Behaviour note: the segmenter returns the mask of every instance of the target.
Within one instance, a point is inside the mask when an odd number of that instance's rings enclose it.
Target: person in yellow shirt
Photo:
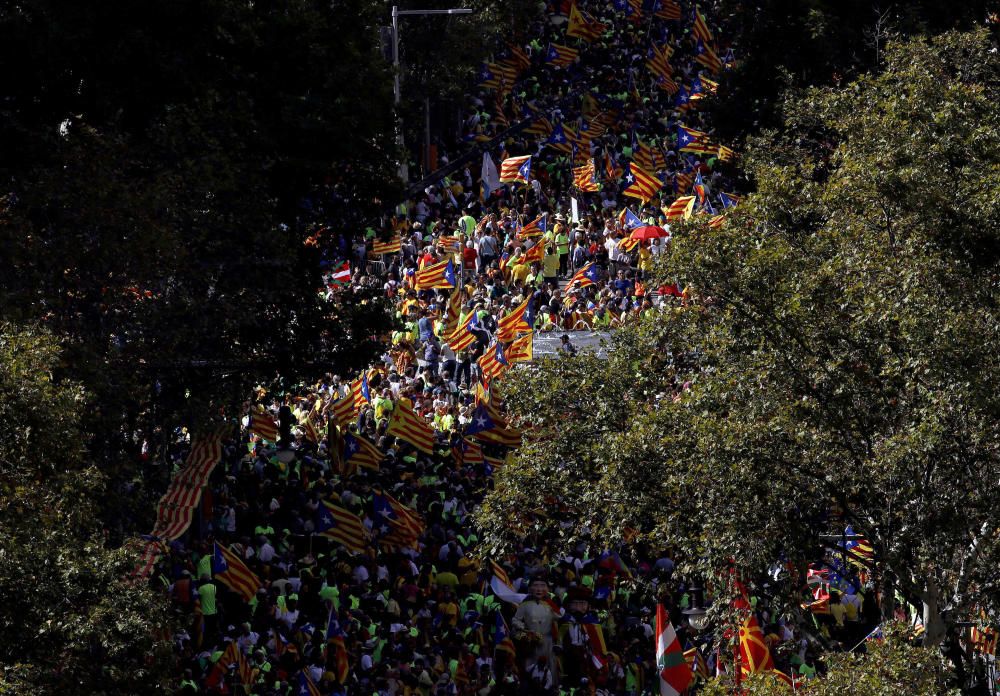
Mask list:
[[[546,283],[556,284],[559,272],[560,258],[553,243],[547,243],[545,250],[545,254],[543,258],[543,263],[542,274]]]
[[[570,248],[570,238],[564,223],[565,219],[561,214],[556,216],[557,223],[554,228],[556,249],[559,257],[559,275],[565,275],[568,269]]]
[[[638,270],[639,268],[641,278],[647,278],[653,269],[653,256],[646,242],[642,242],[639,249],[638,262]]]
[[[514,262],[514,264],[510,269],[510,274],[511,284],[515,285],[519,282],[524,282],[530,271],[530,266],[523,261],[524,256],[518,256]]]

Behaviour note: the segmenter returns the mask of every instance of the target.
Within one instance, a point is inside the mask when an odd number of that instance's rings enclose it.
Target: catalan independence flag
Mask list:
[[[672,0],[653,0],[652,5],[652,11],[655,17],[667,20],[677,20],[681,19],[681,6]]]
[[[501,375],[511,365],[507,359],[503,348],[503,344],[497,341],[494,350],[488,350],[481,356],[477,362],[484,376],[491,378]]]
[[[713,35],[709,28],[704,14],[697,7],[694,11],[694,18],[692,32],[696,38],[706,43],[710,43],[714,40]]]
[[[381,491],[376,491],[373,495],[373,517],[375,521],[375,529],[379,536],[379,544],[383,545],[403,547],[413,546],[425,528],[424,522],[417,513],[401,503],[390,495]]]
[[[533,358],[533,331],[521,336],[512,342],[508,348],[507,357],[510,362],[531,362]]]
[[[668,221],[684,219],[690,219],[693,212],[696,196],[683,196],[676,199],[669,207],[665,209],[665,216]]]
[[[740,197],[730,193],[720,192],[718,195],[720,203],[723,209],[733,208],[737,206],[740,200]]]
[[[498,608],[495,613],[494,653],[504,652],[512,656],[515,654],[515,647],[511,638],[509,630],[501,612]]]
[[[456,462],[459,466],[470,465],[483,464],[485,460],[481,446],[468,438],[462,438],[462,440],[451,449]]]
[[[546,142],[546,144],[561,152],[568,154],[572,152],[573,147],[566,133],[567,127],[561,123],[557,123],[553,128]]]
[[[723,67],[722,61],[711,47],[699,38],[696,43],[696,52],[695,61],[707,68],[713,73],[720,73]]]
[[[244,563],[237,555],[216,542],[214,546],[214,550],[211,564],[213,577],[218,580],[248,601],[254,597],[262,585],[259,579]]]
[[[273,442],[277,441],[278,437],[278,424],[272,416],[263,410],[259,410],[251,414],[248,430],[263,439]]]
[[[669,62],[669,56],[654,43],[651,43],[647,56],[646,66],[655,77],[673,81],[673,69]]]
[[[386,434],[404,440],[422,452],[431,455],[434,451],[434,433],[429,424],[410,409],[401,403],[397,403],[394,408]]]
[[[342,460],[347,467],[354,472],[358,467],[378,471],[384,454],[370,441],[363,437],[356,436],[350,433],[344,433],[343,442],[344,447]]]
[[[295,696],[323,696],[316,685],[304,670],[299,672],[296,684]]]
[[[677,143],[679,152],[692,152],[696,154],[700,154],[704,152],[706,147],[710,146],[708,134],[680,125],[677,128]]]
[[[568,292],[576,287],[581,288],[587,287],[596,284],[599,278],[599,273],[597,267],[592,262],[579,269],[569,281],[564,289]]]
[[[529,296],[526,300],[499,321],[497,333],[497,340],[506,343],[511,342],[519,333],[531,330],[534,322],[534,312],[530,309],[534,298]]]
[[[467,348],[473,344],[477,338],[473,331],[479,329],[478,313],[472,310],[454,331],[445,338],[446,342],[453,351],[458,352]]]
[[[316,426],[308,416],[303,423],[303,433],[305,438],[310,442],[316,445],[318,445],[320,441],[320,433]]]
[[[526,264],[537,263],[541,263],[544,259],[544,244],[540,242],[525,251],[522,257],[522,261]]]
[[[328,501],[324,501],[317,511],[317,532],[321,535],[329,538],[341,544],[348,549],[357,552],[364,551],[367,545],[369,534],[360,517],[340,506]]]
[[[556,67],[566,67],[576,61],[579,55],[579,51],[573,48],[556,44],[550,44],[546,56],[546,62]]]
[[[622,191],[623,195],[640,199],[645,203],[652,199],[662,186],[662,180],[644,170],[635,163],[631,161],[626,167],[624,179],[625,187]]]
[[[417,291],[431,289],[453,289],[456,285],[456,279],[453,262],[450,258],[446,260],[435,264],[429,265],[417,271],[415,277],[415,288]]]
[[[582,192],[597,192],[600,188],[596,176],[596,167],[593,159],[589,159],[586,164],[573,168],[572,172],[573,176],[573,185]]]
[[[501,164],[500,175],[500,183],[518,183],[525,184],[529,183],[531,164],[531,155],[520,156],[504,159]]]
[[[584,41],[591,42],[599,38],[605,32],[605,26],[586,13],[580,10],[574,1],[570,9],[569,20],[566,35],[584,40]]]
[[[542,237],[547,231],[547,213],[540,215],[540,216],[523,227],[517,235],[521,240],[533,237]]]

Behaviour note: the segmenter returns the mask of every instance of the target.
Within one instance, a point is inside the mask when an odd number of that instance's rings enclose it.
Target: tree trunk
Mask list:
[[[940,606],[941,590],[935,578],[928,577],[924,591],[921,596],[923,607],[923,620],[925,631],[923,642],[925,647],[936,647],[942,643],[946,634],[946,625],[943,619]]]
[[[880,586],[878,589],[879,595],[879,604],[883,621],[893,619],[895,611],[895,579],[891,571],[887,571],[882,574]]]

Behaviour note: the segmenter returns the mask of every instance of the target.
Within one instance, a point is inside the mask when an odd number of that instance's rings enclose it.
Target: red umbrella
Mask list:
[[[670,235],[670,233],[662,227],[650,225],[648,226],[638,227],[630,234],[630,239],[635,240],[647,240],[657,238],[665,237]]]

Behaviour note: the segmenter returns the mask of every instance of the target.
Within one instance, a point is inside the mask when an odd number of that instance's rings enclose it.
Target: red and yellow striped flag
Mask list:
[[[450,289],[456,287],[456,281],[453,262],[450,258],[438,263],[429,265],[417,271],[415,275],[415,289],[419,291],[429,289]]]
[[[684,219],[690,219],[693,212],[696,196],[683,196],[676,199],[668,208],[664,209],[665,216],[668,221]]]
[[[643,169],[634,162],[630,162],[626,170],[624,180],[626,186],[622,191],[623,195],[640,199],[645,203],[653,198],[663,185],[661,180]]]
[[[274,418],[268,413],[261,409],[251,414],[248,428],[249,432],[257,435],[263,439],[274,442],[278,440],[278,425]]]
[[[317,530],[321,535],[329,538],[341,544],[349,550],[360,552],[365,550],[368,545],[369,533],[360,517],[340,506],[324,500],[318,511],[318,519]]]
[[[386,434],[392,436],[400,438],[426,454],[433,454],[435,441],[433,431],[427,422],[401,403],[396,403],[394,408]]]
[[[394,235],[393,238],[386,242],[375,239],[373,243],[372,255],[381,255],[397,253],[401,252],[401,240],[398,235]]]
[[[497,340],[503,343],[508,343],[514,339],[520,332],[529,331],[533,328],[526,322],[526,315],[533,299],[530,295],[524,302],[501,319],[498,324],[497,336]]]
[[[235,553],[215,542],[212,562],[212,573],[214,578],[218,580],[248,601],[254,597],[262,585],[259,579]]]
[[[509,362],[530,362],[533,358],[533,331],[523,335],[512,342],[507,351],[507,358]]]

